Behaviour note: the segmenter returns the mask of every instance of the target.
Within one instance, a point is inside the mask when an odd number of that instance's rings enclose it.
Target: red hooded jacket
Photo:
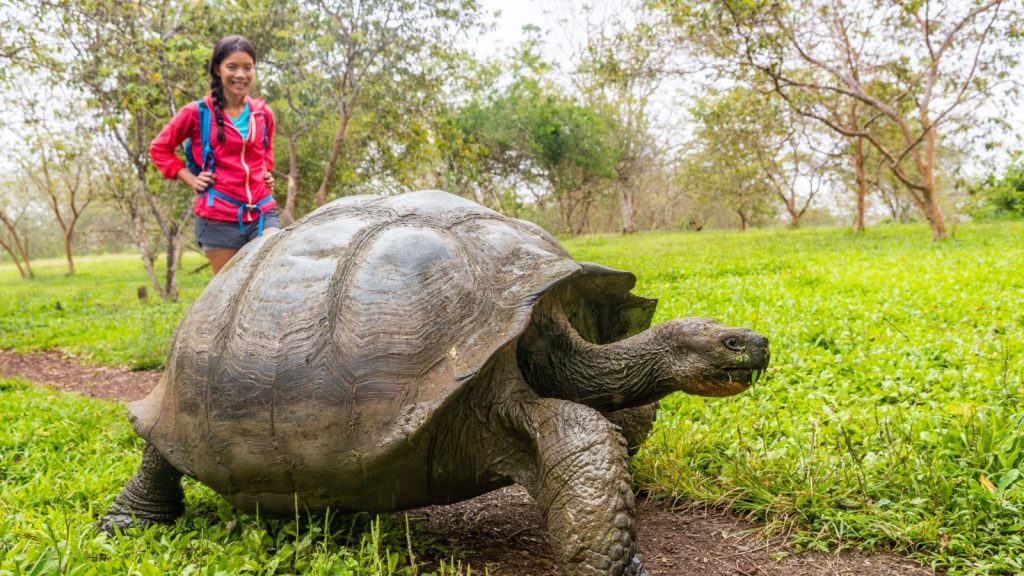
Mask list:
[[[208,94],[205,98],[210,111],[210,142],[213,152],[216,181],[213,187],[219,192],[251,206],[272,194],[265,181],[265,173],[274,166],[273,139],[275,129],[274,116],[263,100],[246,96],[250,109],[250,121],[247,140],[243,140],[240,133],[229,118],[224,118],[224,143],[218,142],[216,119],[212,99]],[[178,171],[187,166],[176,152],[183,141],[190,137],[193,157],[200,160],[202,148],[198,106],[194,101],[180,109],[152,142],[149,151],[154,164],[167,179],[176,179]],[[205,193],[197,195],[194,211],[196,215],[216,220],[239,221],[239,206],[215,196],[211,205]],[[242,215],[243,222],[250,222],[260,218],[259,210],[243,210]],[[259,207],[264,213],[277,205],[271,198]],[[267,136],[267,145],[264,149],[264,128]]]

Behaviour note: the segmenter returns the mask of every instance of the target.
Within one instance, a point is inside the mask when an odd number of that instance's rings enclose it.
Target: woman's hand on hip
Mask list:
[[[182,181],[188,186],[198,193],[204,192],[215,183],[216,177],[212,172],[202,172],[198,175],[194,175],[185,168],[181,168],[177,174],[177,178]]]
[[[213,173],[204,171],[192,178],[191,182],[188,182],[189,186],[198,193],[204,192],[216,182],[216,175]]]

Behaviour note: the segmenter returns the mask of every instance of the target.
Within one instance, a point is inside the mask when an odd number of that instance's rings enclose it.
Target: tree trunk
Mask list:
[[[347,108],[343,102],[338,106],[341,113],[339,127],[333,142],[331,154],[325,168],[323,178],[316,195],[316,202],[319,207],[326,202],[327,188],[337,164],[345,139],[350,116],[347,112]]]
[[[779,194],[783,198],[786,209],[790,219],[789,228],[798,228],[800,219],[801,219],[803,212],[796,208],[795,198],[795,194],[792,196],[784,194]]]
[[[297,144],[298,136],[289,134],[288,140],[289,168],[287,182],[285,206],[281,216],[282,223],[286,226],[291,225],[295,220],[295,201],[297,193],[297,174],[298,170],[297,157]]]
[[[64,247],[68,268],[68,275],[74,274],[74,267],[72,243],[72,231],[67,229],[64,233]]]
[[[136,232],[138,235],[137,240],[144,266],[150,281],[150,283],[161,297],[165,297],[164,289],[159,280],[155,271],[155,260],[150,243],[150,239],[143,220],[139,217],[136,221]]]
[[[7,243],[0,241],[0,246],[2,246],[6,252],[10,255],[12,260],[15,264],[20,274],[21,278],[26,279],[31,278],[31,271],[28,272],[24,269],[20,260],[16,254]]]
[[[925,199],[925,215],[930,225],[933,241],[937,241],[946,240],[947,234],[944,219],[934,186],[934,182],[930,174],[926,180],[928,188],[924,193]]]
[[[930,206],[931,217],[929,218],[932,234],[932,238],[935,242],[947,239],[947,233],[943,216],[938,204],[933,202]]]
[[[853,166],[855,178],[855,213],[854,230],[858,233],[863,233],[865,229],[866,198],[868,189],[868,183],[865,166],[866,162],[863,146],[863,140],[860,138],[855,138],[853,142],[850,157]]]
[[[929,130],[925,138],[925,158],[917,164],[923,180],[925,189],[923,193],[927,210],[926,215],[931,227],[933,241],[938,241],[946,239],[947,235],[935,182],[934,172],[937,138],[935,130]],[[926,110],[922,110],[922,118],[927,120]]]
[[[169,227],[167,235],[167,246],[166,281],[164,291],[164,296],[166,300],[177,303],[179,295],[176,282],[176,273],[180,263],[182,252],[181,248],[182,244],[182,234],[179,233],[179,227],[176,223]]]
[[[636,232],[634,201],[634,197],[633,192],[629,189],[628,182],[619,182],[617,186],[619,194],[619,201],[622,218],[622,232],[625,234],[631,234]]]

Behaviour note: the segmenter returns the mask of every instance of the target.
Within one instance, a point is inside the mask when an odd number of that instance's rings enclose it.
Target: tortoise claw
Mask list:
[[[159,525],[173,524],[174,519],[170,517],[164,518],[142,518],[135,515],[111,510],[97,521],[95,525],[98,530],[105,532],[114,537],[118,532],[134,528],[145,528],[150,526]]]
[[[95,525],[97,529],[113,536],[118,532],[134,528],[144,528],[157,525],[168,525],[173,524],[181,513],[181,506],[177,502],[164,506],[151,506],[151,510],[123,505],[124,496],[122,495],[108,510],[106,514],[97,520]]]
[[[638,554],[633,556],[632,560],[625,568],[622,576],[651,576],[651,574],[643,565],[640,554]]]

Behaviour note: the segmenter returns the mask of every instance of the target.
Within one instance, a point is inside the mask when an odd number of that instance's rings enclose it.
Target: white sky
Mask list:
[[[495,57],[508,52],[526,37],[523,31],[524,26],[533,25],[542,30],[543,45],[542,52],[544,58],[565,68],[570,63],[571,51],[565,40],[567,27],[562,21],[566,20],[566,12],[571,10],[572,0],[517,0],[513,2],[506,0],[480,0],[480,4],[488,19],[495,13],[501,13],[494,19],[494,29],[478,40],[473,47],[476,54],[479,58]]]
[[[485,14],[501,13],[495,19],[495,30],[479,41],[475,47],[476,53],[480,56],[486,56],[494,54],[510,47],[522,38],[522,28],[530,23],[541,27],[543,23],[542,3],[535,0],[519,0],[515,2],[510,2],[506,0],[481,0],[481,5]]]

